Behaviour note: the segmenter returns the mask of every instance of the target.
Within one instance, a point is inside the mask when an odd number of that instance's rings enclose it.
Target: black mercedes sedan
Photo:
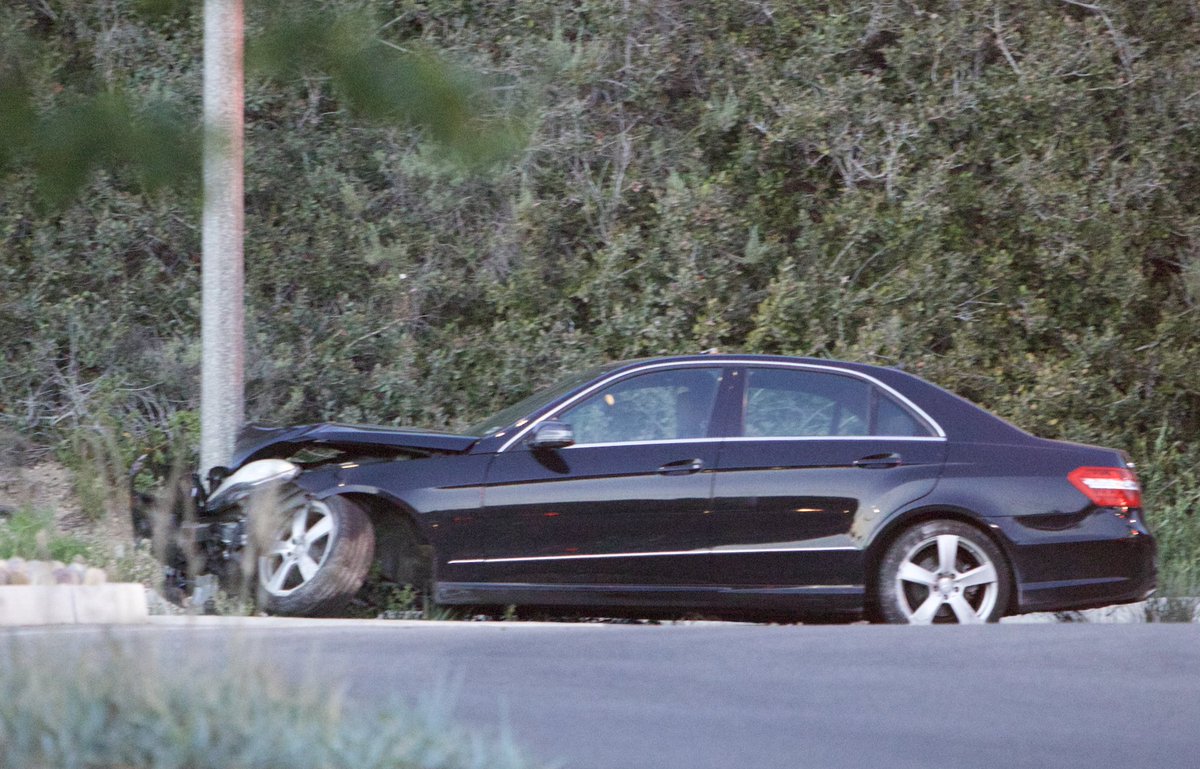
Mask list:
[[[329,424],[245,429],[231,468],[218,468],[197,488],[196,538],[206,543],[212,567],[254,547],[259,592],[270,611],[294,614],[334,614],[359,590],[374,563],[390,579],[417,586],[442,605],[537,607],[602,615],[694,614],[779,619],[846,616],[900,623],[987,623],[1013,613],[1081,608],[1146,599],[1155,589],[1154,541],[1143,520],[1140,483],[1122,451],[1037,438],[937,386],[898,369],[807,358],[716,354],[625,361],[574,375],[459,433]],[[248,525],[246,512],[268,489],[277,497],[269,526]]]

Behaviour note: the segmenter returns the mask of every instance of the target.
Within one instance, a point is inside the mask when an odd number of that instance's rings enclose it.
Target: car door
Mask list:
[[[531,584],[645,585],[691,584],[706,571],[706,563],[693,552],[707,544],[707,514],[718,450],[713,411],[725,375],[721,367],[692,365],[631,372],[578,397],[547,416],[572,425],[575,444],[561,449],[531,449],[522,441],[495,455],[484,488],[482,519],[488,538],[488,558],[476,571],[490,581]]]
[[[731,427],[731,436],[723,445],[715,479],[712,511],[714,569],[722,581],[735,586],[809,586],[815,593],[862,592],[862,545],[873,523],[891,511],[931,492],[945,459],[945,442],[937,427],[895,393],[879,383],[847,371],[813,366],[750,366],[729,374],[740,382],[741,423]]]

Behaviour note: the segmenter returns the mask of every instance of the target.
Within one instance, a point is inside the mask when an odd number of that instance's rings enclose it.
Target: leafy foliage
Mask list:
[[[1195,588],[1197,463],[1200,399],[1195,373],[1200,344],[1200,102],[1194,97],[1200,27],[1193,4],[1179,0],[1068,2],[857,3],[595,0],[567,5],[540,0],[324,0],[316,17],[377,20],[324,24],[352,38],[345,69],[273,67],[247,87],[248,404],[252,418],[280,422],[335,419],[459,426],[593,360],[706,349],[807,354],[906,366],[1041,435],[1129,448],[1143,468],[1152,523],[1162,531],[1163,577],[1175,589]],[[36,175],[18,163],[0,194],[0,398],[5,422],[47,436],[104,412],[140,425],[196,406],[198,241],[190,196],[171,190],[148,194],[121,170],[93,176],[83,199],[51,216],[35,208]],[[128,2],[63,2],[5,11],[5,35],[27,34],[41,46],[21,70],[40,110],[66,103],[98,84],[132,98],[158,94],[194,117],[199,91],[199,18],[185,7],[149,16]],[[520,114],[530,141],[514,162],[469,170],[445,163],[422,120],[384,126],[354,104],[354,73],[385,47],[415,67],[431,49],[481,74],[490,110]],[[252,17],[270,40],[283,36],[267,9]],[[88,396],[97,389],[129,396],[101,403]]]

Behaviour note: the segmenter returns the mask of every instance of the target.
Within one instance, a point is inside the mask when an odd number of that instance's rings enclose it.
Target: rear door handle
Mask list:
[[[863,457],[853,462],[856,467],[872,469],[877,468],[889,468],[899,466],[902,462],[902,457],[897,453],[883,453]]]
[[[689,474],[701,471],[704,467],[704,462],[698,458],[693,459],[687,459],[670,462],[663,465],[656,471],[660,474],[669,475]]]

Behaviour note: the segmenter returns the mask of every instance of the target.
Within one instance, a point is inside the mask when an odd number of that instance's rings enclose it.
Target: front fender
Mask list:
[[[302,473],[292,482],[315,497],[324,498],[335,495],[365,495],[382,499],[389,505],[408,514],[426,539],[441,552],[454,553],[475,552],[483,546],[478,521],[483,502],[484,480],[493,455],[439,455],[423,458],[347,462],[319,467]]]

